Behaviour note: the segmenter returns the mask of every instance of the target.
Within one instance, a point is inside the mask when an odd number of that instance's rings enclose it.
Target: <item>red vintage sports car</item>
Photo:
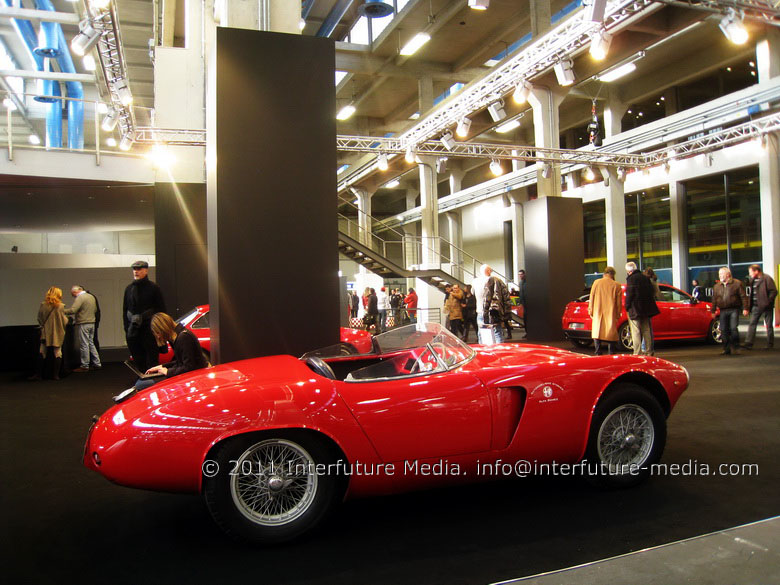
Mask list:
[[[85,466],[122,485],[153,490],[201,493],[216,523],[231,535],[259,543],[287,542],[313,528],[343,499],[394,493],[444,484],[546,472],[544,465],[556,465],[559,472],[588,475],[599,483],[623,487],[643,481],[665,447],[667,418],[689,381],[685,368],[655,357],[622,355],[587,356],[544,346],[511,344],[470,347],[437,324],[422,323],[399,328],[376,337],[374,354],[341,356],[339,345],[298,357],[283,355],[234,362],[178,376],[141,391],[116,404],[95,421],[89,431],[83,459]]]
[[[652,323],[655,340],[681,339],[703,339],[713,343],[720,342],[721,335],[719,321],[711,312],[711,303],[697,301],[687,293],[672,286],[664,284],[659,284],[662,299],[655,301],[661,313],[652,319]],[[584,347],[592,343],[591,333],[592,321],[588,313],[588,305],[589,293],[566,305],[562,319],[562,327],[565,335],[575,346]],[[619,347],[630,352],[633,346],[630,328],[626,311],[624,294],[622,311],[618,324]]]
[[[176,321],[181,324],[192,332],[197,338],[207,358],[210,359],[210,342],[209,305],[199,305]],[[372,337],[367,331],[342,327],[340,331],[341,349],[344,354],[367,353],[372,352]],[[172,347],[168,344],[167,352],[160,354],[160,363],[164,364],[173,361],[174,355]]]

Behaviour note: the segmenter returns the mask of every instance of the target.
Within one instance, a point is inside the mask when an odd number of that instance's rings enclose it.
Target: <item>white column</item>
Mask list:
[[[535,145],[539,147],[556,149],[560,147],[559,134],[559,106],[566,94],[545,87],[535,86],[528,98],[533,110]],[[552,171],[546,179],[543,175],[543,164],[537,164],[537,182],[538,196],[562,196],[560,164],[552,165]]]
[[[550,0],[530,0],[531,29],[533,39],[535,39],[544,34],[551,26],[551,5]]]
[[[419,171],[421,206],[421,226],[422,250],[421,265],[426,268],[438,268],[440,264],[440,248],[438,222],[437,176],[435,167],[436,161],[435,157],[424,156],[418,165]]]
[[[301,16],[301,8],[299,3],[286,0],[222,0],[223,13],[220,24],[227,27],[271,31],[292,34],[300,34],[299,23]]]
[[[773,27],[767,27],[766,36],[757,43],[756,48],[756,63],[759,83],[766,83],[771,79],[780,75],[780,30]]]
[[[371,241],[372,225],[371,218],[372,208],[371,206],[373,193],[361,188],[353,188],[351,192],[357,197],[359,237],[359,241],[365,245],[371,247]]]
[[[524,225],[524,219],[522,203],[528,200],[527,188],[523,188],[510,192],[511,202],[511,212],[514,246],[514,259],[513,274],[508,276],[512,281],[517,282],[517,274],[520,269],[525,269],[525,248]]]
[[[455,168],[449,171],[449,178],[450,194],[456,193],[462,190],[462,180],[466,173],[461,169]]]
[[[452,276],[463,281],[463,259],[461,251],[463,246],[462,235],[462,218],[460,212],[456,211],[446,213],[449,241],[449,253],[450,261],[453,267],[451,272]]]
[[[432,77],[428,76],[429,77],[423,77],[418,80],[418,90],[419,110],[422,115],[433,107],[434,94],[433,81]]]
[[[618,98],[614,91],[611,90],[605,105],[603,116],[604,122],[604,137],[609,138],[622,132],[622,118],[626,113],[628,106]]]
[[[618,180],[616,170],[612,166],[608,170],[610,180],[608,189],[605,198],[607,254],[607,264],[616,268],[616,279],[621,282],[625,282],[626,275],[625,268],[627,257],[625,209],[624,184]]]
[[[673,286],[685,290],[690,290],[688,278],[687,253],[688,249],[687,240],[687,225],[685,221],[685,211],[684,190],[681,183],[675,182],[669,184],[670,202],[671,238]]]

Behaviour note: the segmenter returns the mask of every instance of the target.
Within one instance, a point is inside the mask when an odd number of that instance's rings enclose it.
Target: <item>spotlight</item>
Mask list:
[[[617,179],[620,183],[625,181],[627,172],[625,167],[618,167],[616,173]]]
[[[468,5],[471,9],[478,10],[487,10],[490,4],[490,0],[468,0]]]
[[[28,140],[31,145],[40,145],[41,141],[38,135],[34,134],[30,134],[28,137]]]
[[[589,2],[585,2],[587,11],[586,20],[593,22],[603,22],[604,20],[607,0],[590,0]]]
[[[490,171],[496,176],[501,176],[504,172],[503,168],[499,160],[493,159],[489,165]]]
[[[117,142],[115,138],[113,136],[108,138],[107,138],[105,142],[107,146],[111,147],[115,147],[117,146]]]
[[[109,110],[109,109],[108,105],[102,102],[97,102],[96,105],[97,112],[101,114],[106,114]]]
[[[583,174],[584,178],[588,181],[594,181],[596,177],[594,171],[592,167],[588,166],[588,168],[587,166],[583,172]]]
[[[91,50],[98,41],[101,35],[101,32],[93,27],[89,19],[84,19],[79,24],[79,33],[71,40],[71,48],[74,53],[79,56],[83,56]]]
[[[441,136],[440,141],[443,146],[448,150],[452,150],[456,143],[451,132],[447,131]]]
[[[133,97],[127,81],[123,79],[118,81],[114,87],[118,98],[121,104],[126,107],[131,105],[133,102]]]
[[[459,121],[457,126],[456,131],[457,136],[462,137],[467,137],[471,124],[471,120],[465,117]]]
[[[95,9],[100,10],[104,10],[108,8],[110,4],[110,0],[91,0],[91,4]]]
[[[304,30],[306,25],[306,21],[302,18],[299,20],[299,24],[298,26],[300,31],[302,31]]]
[[[739,45],[743,45],[748,41],[749,35],[743,23],[741,16],[737,15],[733,8],[729,8],[724,17],[720,20],[719,26],[726,38],[733,43]]]
[[[159,168],[167,169],[174,164],[175,158],[168,148],[166,146],[159,144],[154,144],[151,151],[146,154],[146,158],[155,164]]]
[[[541,173],[543,178],[548,179],[552,174],[552,165],[549,163],[544,163],[542,167],[542,171]]]
[[[597,61],[601,61],[606,57],[612,41],[612,36],[604,30],[600,30],[592,35],[590,47],[589,51],[591,56]]]
[[[412,146],[408,146],[405,155],[405,160],[406,162],[411,164],[415,162],[416,161],[416,157]]]
[[[388,158],[386,154],[382,153],[378,156],[377,164],[377,168],[382,171],[386,171],[389,167],[388,162]]]
[[[554,71],[559,85],[566,87],[572,85],[576,78],[573,69],[573,64],[571,60],[564,60],[554,64]]]
[[[117,124],[119,119],[119,111],[115,108],[111,108],[106,115],[103,120],[101,127],[104,131],[109,132],[113,131]]]
[[[490,104],[487,109],[493,121],[497,122],[501,120],[506,117],[506,113],[504,109],[504,104],[502,100],[499,100]]]
[[[437,173],[440,174],[444,173],[446,170],[447,161],[447,157],[439,157],[436,164]]]
[[[414,36],[400,51],[400,55],[406,56],[410,56],[417,52],[421,47],[429,41],[431,37],[428,33],[421,32]]]
[[[337,114],[337,119],[343,121],[349,119],[356,111],[356,107],[352,104],[348,104],[342,108]]]
[[[83,68],[87,71],[96,71],[96,63],[94,57],[90,54],[86,54],[82,59]]]
[[[526,81],[522,81],[517,85],[513,94],[513,98],[516,104],[523,104],[527,102],[529,96],[532,88],[531,84]]]
[[[119,145],[120,150],[125,151],[129,151],[132,146],[134,141],[133,137],[129,134],[125,134],[120,140]]]

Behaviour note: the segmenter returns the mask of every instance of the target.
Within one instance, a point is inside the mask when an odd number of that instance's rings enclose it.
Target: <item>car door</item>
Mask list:
[[[664,300],[663,302],[668,315],[667,320],[667,325],[664,335],[670,337],[694,337],[704,335],[697,331],[702,327],[698,324],[700,312],[699,308],[690,303],[691,297],[682,291],[667,285],[659,285]]]
[[[471,374],[457,370],[385,380],[354,382],[336,382],[338,389],[382,459],[387,462],[452,456],[490,450],[492,432],[491,411],[488,394],[480,381]]]

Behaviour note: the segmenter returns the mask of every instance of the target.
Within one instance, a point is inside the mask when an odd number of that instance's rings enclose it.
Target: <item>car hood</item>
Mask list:
[[[476,353],[475,360],[480,368],[487,368],[519,365],[518,359],[522,360],[522,365],[531,365],[561,360],[568,360],[586,357],[580,354],[562,349],[542,345],[520,344],[500,344],[491,346],[474,346]]]

